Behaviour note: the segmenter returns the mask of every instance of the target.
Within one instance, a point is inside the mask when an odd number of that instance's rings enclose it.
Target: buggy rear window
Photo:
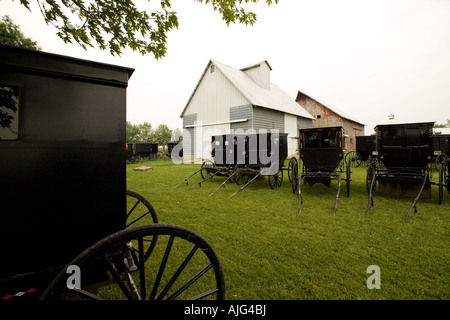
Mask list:
[[[340,147],[339,140],[339,131],[334,130],[332,131],[325,131],[303,132],[303,140],[304,148],[336,148]]]

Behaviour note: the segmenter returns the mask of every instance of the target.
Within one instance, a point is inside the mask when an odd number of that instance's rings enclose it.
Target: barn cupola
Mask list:
[[[270,90],[270,72],[272,69],[267,61],[268,60],[264,60],[259,62],[245,67],[241,69],[240,70],[247,74],[247,75],[261,87],[265,89]]]

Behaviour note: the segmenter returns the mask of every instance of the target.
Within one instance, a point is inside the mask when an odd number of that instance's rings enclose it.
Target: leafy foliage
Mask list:
[[[242,7],[242,4],[253,3],[258,3],[260,0],[231,0],[227,1],[221,0],[194,0],[201,3],[210,4],[213,6],[214,11],[218,11],[222,15],[222,19],[226,22],[227,25],[238,22],[247,25],[252,25],[256,22],[257,18],[255,13],[247,11]],[[270,5],[274,3],[278,3],[278,0],[266,0],[266,4]]]
[[[154,132],[154,141],[165,148],[165,147],[169,141],[170,142],[172,135],[172,130],[171,130],[166,126],[168,125],[160,124]]]
[[[126,143],[156,143],[163,147],[167,145],[167,143],[171,141],[172,135],[172,130],[169,129],[167,125],[161,124],[157,128],[153,130],[151,124],[147,122],[143,122],[142,124],[134,124],[128,121],[126,123]]]
[[[174,142],[181,142],[183,139],[183,132],[178,128],[176,128],[172,133],[171,141],[172,140]]]
[[[154,137],[152,127],[150,123],[146,122],[145,122],[141,124],[134,124],[128,121],[126,123],[126,139],[127,143],[152,143],[154,139]]]
[[[143,54],[152,53],[156,59],[162,58],[167,53],[167,32],[179,27],[177,13],[173,11],[169,0],[160,0],[158,8],[148,8],[149,0],[140,8],[131,0],[99,0],[95,1],[73,0],[36,0],[47,24],[53,24],[58,30],[57,35],[67,43],[78,42],[85,50],[88,46],[93,47],[93,41],[103,50],[108,49],[112,55],[120,55],[123,49],[128,47]],[[253,25],[256,20],[256,14],[245,10],[241,5],[247,3],[256,3],[260,0],[194,0],[199,2],[212,5],[214,10],[220,12],[227,25],[238,22],[247,25]],[[21,4],[30,10],[29,0],[20,0]],[[266,0],[266,4],[278,3],[278,0]],[[80,23],[73,24],[72,20],[76,20]]]
[[[14,118],[10,113],[16,113],[18,109],[16,102],[16,98],[18,95],[18,90],[14,88],[8,87],[0,87],[0,128],[5,128],[13,132],[14,132],[10,127]]]
[[[17,47],[40,51],[42,49],[38,46],[37,42],[32,40],[32,39],[25,36],[18,25],[14,24],[14,23],[8,15],[4,15],[0,23],[0,44]]]
[[[434,128],[450,128],[450,119],[447,119],[446,122],[448,123],[440,124],[436,124],[435,123]]]

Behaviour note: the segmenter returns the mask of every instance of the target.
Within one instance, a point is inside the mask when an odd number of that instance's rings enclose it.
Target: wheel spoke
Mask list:
[[[194,247],[186,258],[175,273],[166,286],[162,291],[158,297],[157,300],[161,300],[167,293],[170,289],[175,281],[177,280],[179,276],[196,252],[198,248],[198,246],[194,246]]]
[[[144,246],[144,242],[143,237],[139,237],[138,241],[139,257],[139,266],[140,278],[141,292],[141,296],[142,300],[146,300],[146,292],[145,263]]]
[[[169,256],[174,240],[174,236],[170,236],[161,264],[151,293],[149,298],[150,300],[154,300],[156,295],[157,290],[159,285]]]
[[[205,274],[212,266],[212,264],[209,264],[204,268],[188,281],[179,289],[173,294],[167,299],[169,300],[173,300],[188,288],[195,282]]]
[[[127,220],[128,218],[132,213],[141,201],[139,199],[134,205],[130,211],[129,211],[127,215]]]
[[[146,216],[151,212],[149,211],[146,212],[139,217],[127,224],[125,228],[127,228],[138,221]],[[130,213],[131,215],[131,212]]]
[[[105,264],[105,265],[117,284],[118,284],[120,288],[125,295],[129,300],[136,300],[118,273],[116,269],[112,264],[108,257],[104,254],[103,253],[102,258],[102,259]]]
[[[134,224],[138,221],[150,214],[153,223],[158,223],[158,220],[156,212],[150,202],[141,195],[131,190],[126,191],[127,196],[127,217],[126,215],[127,222],[125,228],[127,228]],[[127,221],[132,218],[135,220]],[[148,220],[146,219],[146,223],[149,223]],[[129,206],[131,206],[131,209],[128,209]]]
[[[78,295],[86,299],[119,299],[140,300],[185,299],[191,297],[199,299],[214,295],[216,299],[225,299],[225,282],[223,270],[220,260],[212,247],[200,236],[194,232],[181,227],[164,224],[149,224],[125,229],[108,236],[94,244],[72,260],[67,265],[79,265],[82,271],[83,281],[80,290],[69,290],[66,285],[67,277],[66,268],[62,269],[42,294],[41,299],[69,298],[74,295]],[[157,239],[162,239],[148,244],[149,239]]]
[[[78,295],[84,298],[86,298],[92,300],[103,300],[102,298],[96,295],[82,289],[74,289],[71,291]]]

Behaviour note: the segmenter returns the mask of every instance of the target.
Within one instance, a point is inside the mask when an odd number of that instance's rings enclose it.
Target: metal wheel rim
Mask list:
[[[67,267],[71,265],[80,266],[81,270],[81,276],[90,272],[89,268],[93,265],[100,267],[102,273],[107,270],[118,287],[118,294],[130,300],[152,300],[180,298],[183,294],[206,275],[208,275],[208,280],[214,286],[189,298],[198,299],[213,296],[220,300],[225,298],[225,284],[223,268],[218,256],[210,244],[199,235],[192,231],[178,226],[163,224],[154,224],[134,227],[122,230],[99,241],[72,260],[56,277],[50,284],[42,295],[40,299],[57,299],[61,297],[61,293],[72,296],[80,296],[86,299],[102,299],[104,294],[95,292],[88,286],[77,289],[68,290],[66,284],[68,280]],[[152,286],[147,288],[147,274],[151,273],[146,264],[154,260],[153,255],[156,250],[148,252],[145,243],[147,239],[158,236],[158,245],[161,237],[167,237],[169,242],[163,244],[161,249],[164,254],[158,270],[152,270],[157,273]],[[169,273],[165,279],[163,276],[169,265],[167,262],[175,246],[175,242],[187,245],[191,250],[179,266],[175,266],[173,270],[178,269],[173,274]],[[203,269],[199,267],[199,272],[179,288],[177,281],[198,253],[207,264]],[[125,278],[130,276],[131,272],[127,268],[131,261],[135,264],[138,273],[132,276],[140,282],[136,288],[126,282]],[[121,255],[124,245],[137,240],[137,249],[129,251],[131,255]],[[127,260],[123,257],[132,257]],[[84,287],[83,280],[80,282]],[[198,266],[194,266],[195,271]]]
[[[200,172],[203,179],[205,179],[210,178],[213,174],[207,170],[215,167],[215,164],[212,162],[208,160],[206,160],[202,165],[201,172]]]

